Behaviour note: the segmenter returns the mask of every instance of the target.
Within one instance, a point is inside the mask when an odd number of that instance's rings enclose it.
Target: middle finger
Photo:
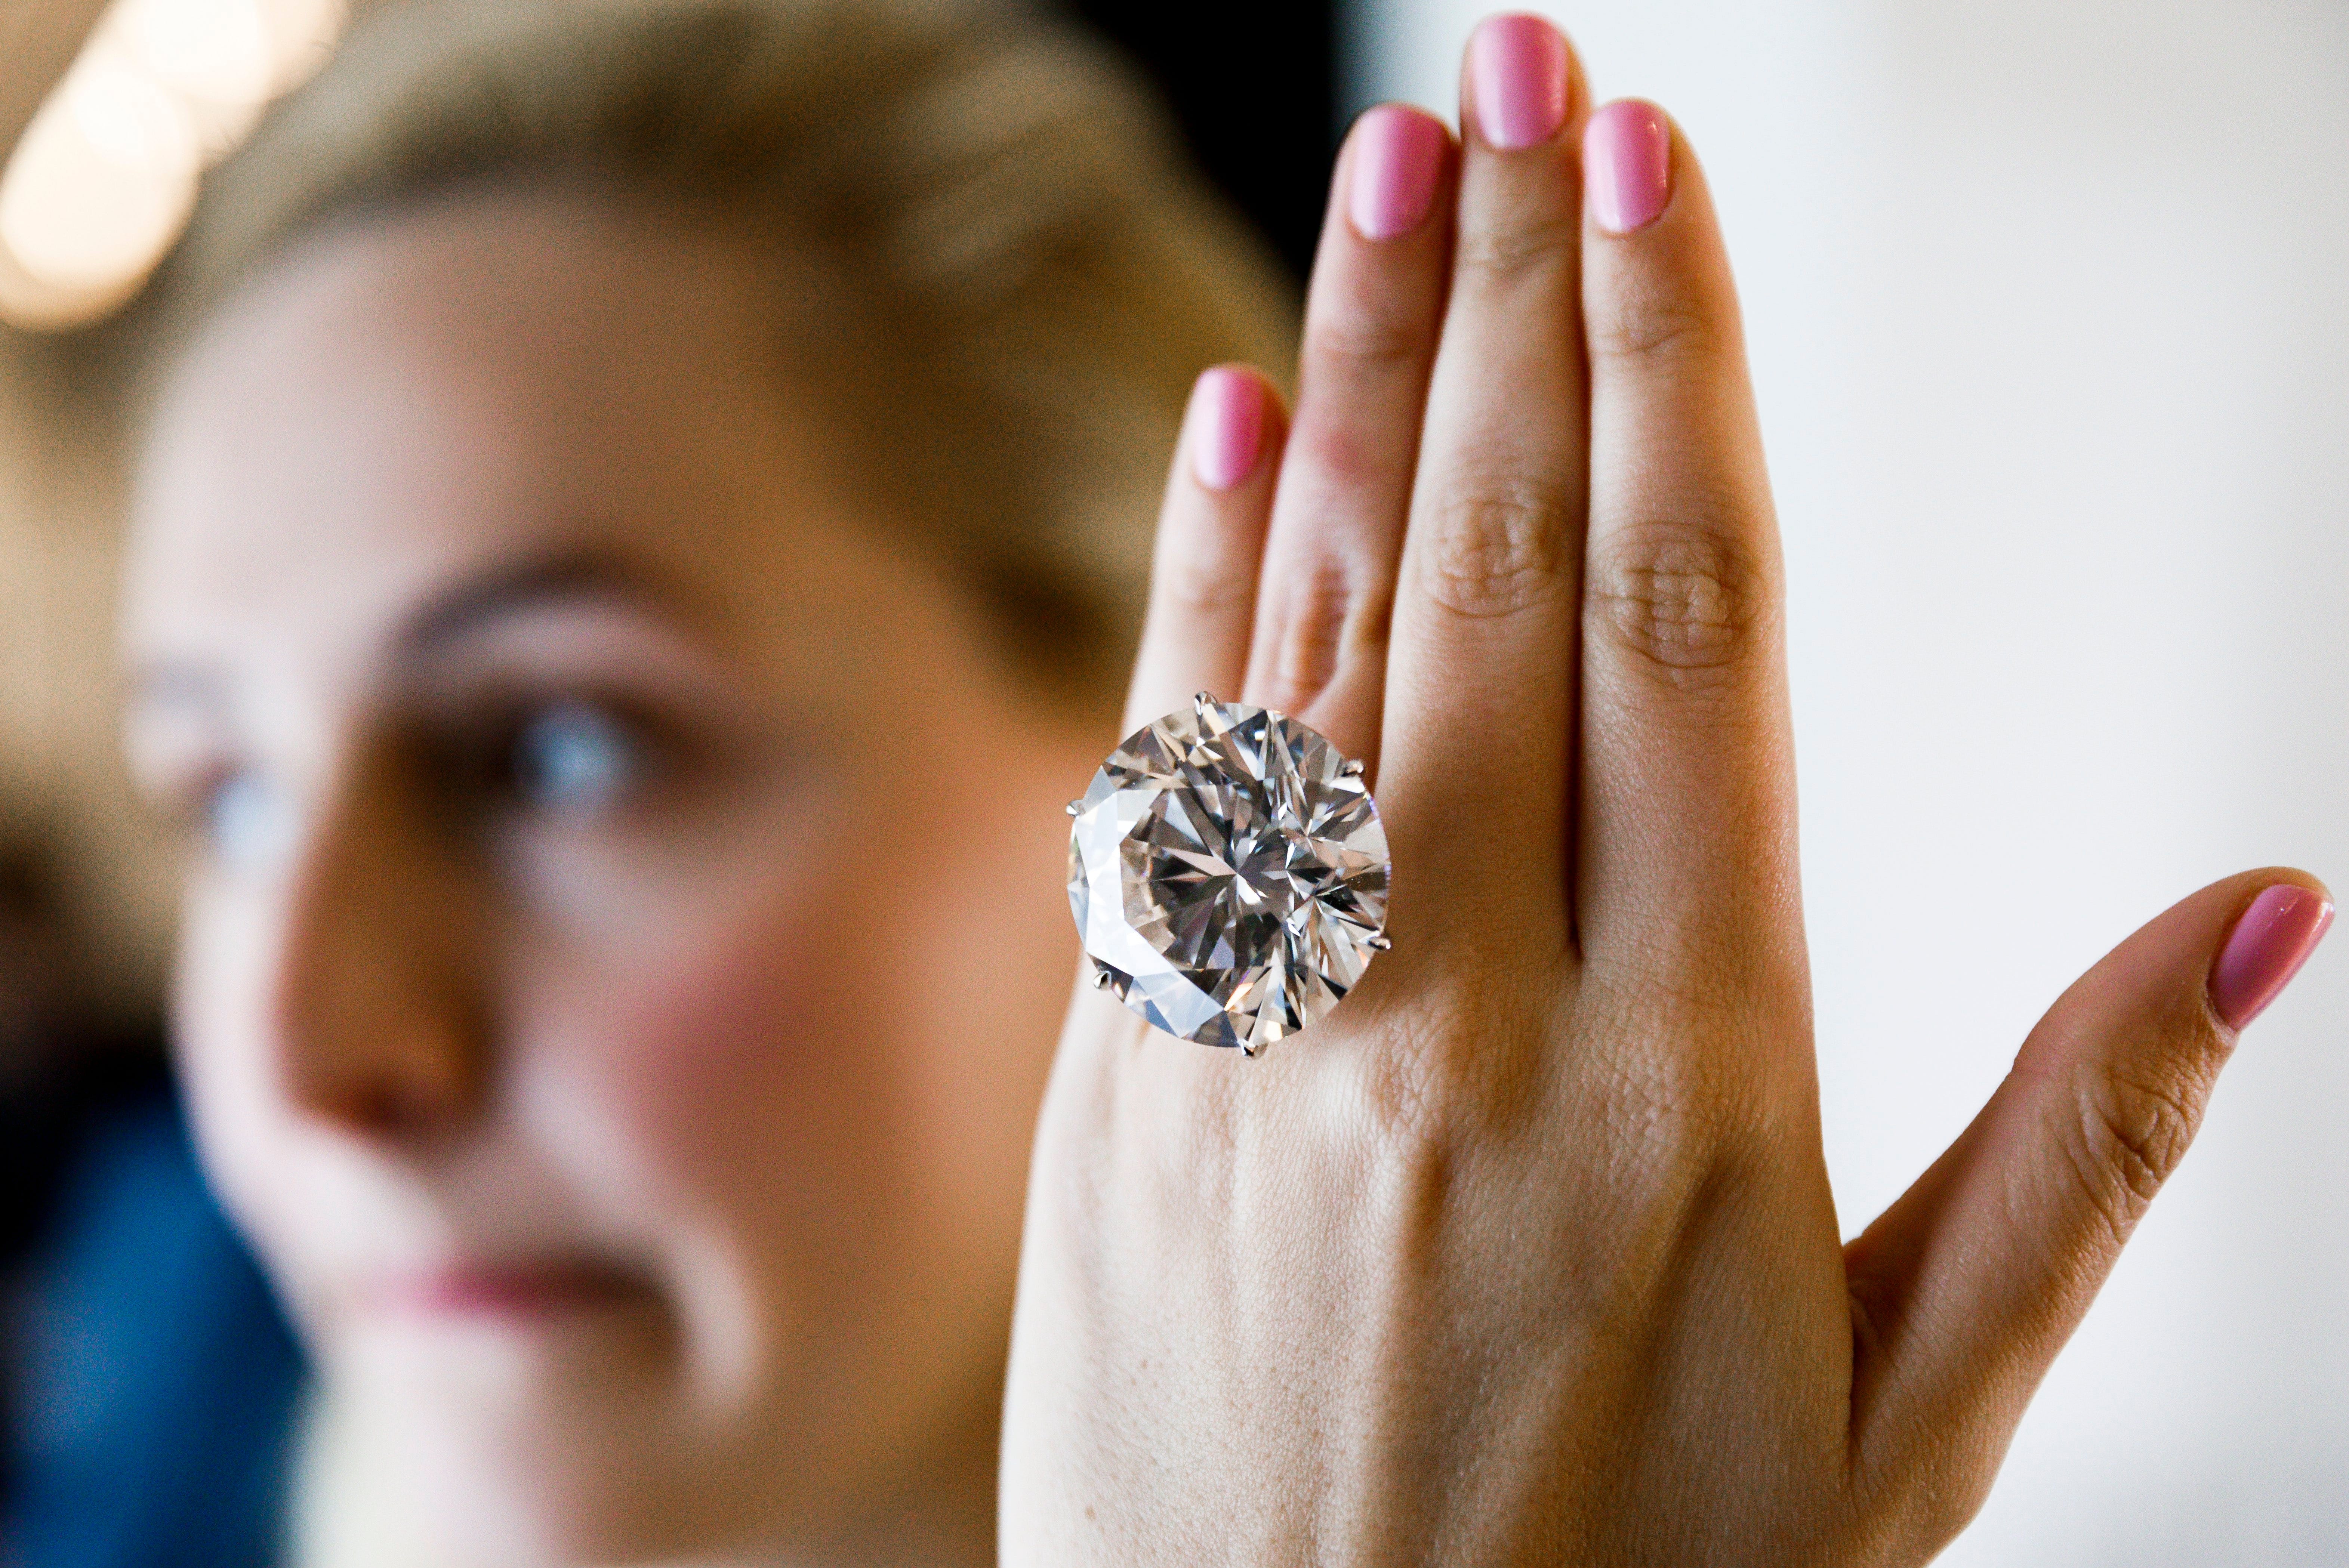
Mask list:
[[[1565,947],[1570,933],[1566,906],[1568,785],[1581,552],[1588,490],[1588,403],[1580,303],[1580,174],[1576,139],[1586,100],[1566,39],[1540,17],[1509,15],[1485,22],[1471,42],[1464,88],[1465,129],[1454,278],[1428,401],[1423,447],[1396,596],[1380,798],[1396,857],[1395,919],[1407,923],[1429,909],[1411,889],[1441,890],[1443,908],[1482,923],[1503,918],[1511,935]],[[1493,931],[1464,927],[1438,934],[1481,944]]]

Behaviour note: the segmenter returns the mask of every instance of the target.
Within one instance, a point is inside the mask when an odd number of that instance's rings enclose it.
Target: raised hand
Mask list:
[[[1842,1244],[1821,1153],[1796,860],[1778,552],[1730,275],[1700,170],[1664,115],[1636,101],[1591,109],[1568,46],[1546,22],[1512,15],[1478,31],[1463,77],[1463,142],[1414,109],[1371,110],[1342,150],[1313,284],[1294,420],[1254,372],[1227,366],[1203,377],[1172,478],[1129,718],[1135,727],[1206,689],[1291,712],[1371,765],[1395,861],[1387,953],[1329,1018],[1253,1062],[1157,1035],[1086,986],[1074,1002],[1039,1129],[1007,1406],[1001,1529],[1007,1563],[1868,1564],[1923,1562],[1979,1505],[2025,1401],[2189,1140],[2234,1037],[2314,947],[2333,906],[2300,872],[2251,872],[2196,892],[2129,939],[2056,1002],[1973,1127],[1857,1243]]]

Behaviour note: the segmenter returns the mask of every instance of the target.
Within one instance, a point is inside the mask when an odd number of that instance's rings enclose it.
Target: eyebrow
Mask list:
[[[409,656],[429,654],[499,617],[526,610],[583,601],[599,601],[647,607],[690,623],[708,620],[698,604],[666,576],[628,557],[606,551],[568,551],[494,567],[459,584],[426,604],[408,620],[394,642],[399,652]]]
[[[393,645],[403,660],[428,656],[501,616],[547,606],[595,602],[648,608],[689,625],[709,621],[707,607],[665,575],[625,555],[602,550],[571,550],[496,565],[455,585],[413,614],[396,634]],[[224,698],[217,672],[204,665],[165,663],[129,671],[126,708],[220,707]]]

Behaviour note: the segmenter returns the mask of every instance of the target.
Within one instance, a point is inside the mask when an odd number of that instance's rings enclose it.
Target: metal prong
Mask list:
[[[1341,763],[1339,771],[1341,776],[1351,779],[1361,779],[1366,772],[1366,763],[1360,759],[1349,758]]]
[[[1112,974],[1107,967],[1096,965],[1092,977],[1092,984],[1095,989],[1106,990],[1112,985]]]
[[[1220,706],[1217,699],[1212,692],[1202,690],[1195,693],[1193,700],[1195,707],[1201,709],[1212,708]]]
[[[1382,932],[1371,935],[1367,941],[1366,945],[1374,951],[1381,952],[1390,951],[1393,945],[1392,939]]]
[[[1245,1058],[1253,1059],[1258,1055],[1258,1048],[1256,1045],[1243,1041],[1240,1046],[1241,1053]]]
[[[1072,818],[1081,814],[1083,803],[1081,798],[1071,799],[1067,804],[1066,810],[1068,815]]]

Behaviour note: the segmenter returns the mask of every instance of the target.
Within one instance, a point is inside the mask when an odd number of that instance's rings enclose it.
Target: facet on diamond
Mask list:
[[[1360,772],[1316,731],[1272,709],[1216,702],[1205,694],[1188,709],[1164,717],[1127,738],[1105,761],[1072,810],[1068,886],[1083,947],[1113,994],[1155,1026],[1186,1039],[1254,1052],[1318,1020],[1351,989],[1381,947],[1391,866],[1381,822]]]

